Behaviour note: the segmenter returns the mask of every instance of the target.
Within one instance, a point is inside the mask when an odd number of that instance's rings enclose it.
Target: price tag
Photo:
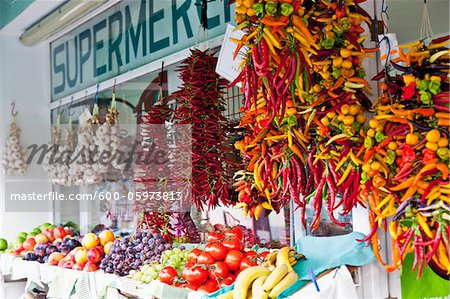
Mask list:
[[[382,35],[378,35],[378,39],[380,42],[379,46],[380,50],[380,57],[381,63],[382,63],[384,67],[387,61],[388,62],[398,57],[399,57],[398,48],[398,42],[395,33],[389,33]]]
[[[239,75],[240,71],[238,68],[243,58],[243,54],[247,51],[247,47],[243,46],[234,60],[233,59],[234,53],[238,45],[234,42],[229,39],[232,38],[240,40],[245,34],[242,30],[232,31],[235,27],[229,24],[228,23],[224,38],[219,55],[218,62],[216,68],[216,73],[220,75],[231,82]]]

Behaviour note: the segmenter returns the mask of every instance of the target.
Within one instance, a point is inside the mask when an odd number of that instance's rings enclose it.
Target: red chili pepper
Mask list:
[[[313,219],[311,223],[310,228],[311,231],[315,231],[318,227],[320,223],[320,217],[322,205],[322,191],[325,184],[326,180],[325,176],[323,176],[319,183],[319,184],[316,189],[316,193],[313,198],[313,207],[315,211],[315,213]]]
[[[328,214],[328,215],[331,221],[335,224],[339,226],[343,227],[347,224],[341,222],[334,218],[333,209],[335,202],[336,196],[336,192],[335,194],[336,187],[329,174],[325,176],[326,178],[328,189],[327,188],[329,195],[327,204]]]

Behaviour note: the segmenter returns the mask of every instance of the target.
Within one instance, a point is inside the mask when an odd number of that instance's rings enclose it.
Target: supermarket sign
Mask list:
[[[201,12],[201,0],[124,0],[108,9],[72,31],[51,43],[50,47],[51,77],[51,87],[52,99],[55,100],[143,65],[162,58],[194,45],[203,34],[199,31]],[[207,34],[208,38],[213,38],[224,34],[227,23],[234,20],[234,5],[228,6],[228,0],[217,0],[208,3],[208,29]]]

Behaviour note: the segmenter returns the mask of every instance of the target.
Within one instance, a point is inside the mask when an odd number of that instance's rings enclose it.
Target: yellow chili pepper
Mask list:
[[[337,184],[336,186],[338,186],[342,185],[342,183],[346,180],[349,175],[349,174],[353,168],[353,164],[349,164],[343,174],[341,178]]]
[[[414,181],[414,177],[409,177],[409,178],[398,185],[395,186],[391,188],[388,188],[392,191],[399,191],[407,188],[410,187],[411,183]]]
[[[392,235],[393,240],[396,240],[398,236],[397,234],[397,230],[398,226],[396,221],[392,221],[389,226],[389,230],[391,237]]]
[[[289,129],[287,133],[288,142],[288,146],[291,147],[292,147],[293,142],[292,137],[291,131]]]
[[[271,141],[280,140],[284,140],[287,136],[286,134],[282,134],[280,135],[270,136],[263,139],[266,140]]]
[[[264,27],[263,32],[264,30],[264,32],[269,38],[273,45],[274,46],[279,49],[282,49],[280,42],[275,38],[268,28],[269,27]]]
[[[429,238],[433,238],[433,235],[427,223],[425,218],[419,213],[417,213],[416,216],[416,218],[419,224],[425,233]]]
[[[438,258],[440,262],[440,263],[444,265],[447,271],[447,274],[450,273],[450,262],[448,257],[448,253],[443,242],[441,242],[438,247]]]
[[[376,206],[376,210],[382,209],[380,208],[382,207],[387,203],[393,198],[393,196],[389,194],[390,195],[388,195]]]
[[[338,171],[343,164],[348,160],[349,156],[349,155],[345,156],[336,166],[335,171]]]

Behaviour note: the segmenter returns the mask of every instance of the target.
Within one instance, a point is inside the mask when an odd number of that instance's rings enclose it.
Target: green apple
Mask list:
[[[8,244],[6,240],[2,238],[0,238],[0,251],[3,251],[7,249],[8,248]]]
[[[27,238],[28,233],[24,232],[20,232],[18,235],[18,237],[21,237],[25,239]]]

